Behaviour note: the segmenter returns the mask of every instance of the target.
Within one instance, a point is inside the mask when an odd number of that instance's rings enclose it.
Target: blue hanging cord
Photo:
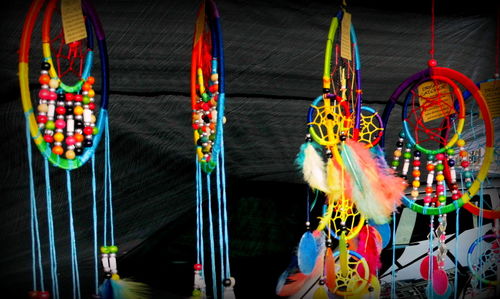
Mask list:
[[[481,182],[480,187],[480,191],[479,195],[480,199],[480,204],[479,208],[480,208],[479,214],[478,225],[479,226],[478,237],[482,237],[483,235],[483,213],[484,197],[483,182]],[[481,256],[482,254],[482,243],[484,242],[479,242],[479,246],[478,251]],[[479,268],[480,273],[482,273],[484,263],[481,261]],[[480,291],[483,287],[483,284],[481,279],[479,279],[479,287]]]
[[[203,187],[201,171],[201,167],[198,160],[196,162],[197,168],[196,181],[197,197],[199,198],[198,207],[199,212],[197,220],[200,222],[198,227],[200,239],[199,240],[199,250],[200,262],[202,266],[201,275],[204,281],[205,277],[204,271],[205,267],[204,260],[204,235],[203,228],[204,224],[203,221]]]
[[[110,233],[111,245],[115,245],[114,230],[114,217],[112,197],[112,180],[111,171],[112,173],[110,154],[110,142],[109,123],[106,118],[105,125],[105,166],[107,169],[107,175],[106,182],[108,185],[107,191],[108,189],[109,211]]]
[[[68,211],[70,218],[70,234],[71,250],[72,268],[73,290],[73,298],[77,299],[81,298],[80,290],[80,286],[78,264],[77,258],[76,237],[74,227],[73,210],[72,203],[71,180],[70,171],[66,170],[67,187],[68,197],[68,207],[69,211]]]
[[[208,205],[209,227],[210,240],[211,262],[212,274],[213,294],[214,298],[217,299],[218,297],[217,287],[216,280],[217,280],[216,275],[215,255],[214,236],[214,231],[212,215],[211,200],[210,176],[208,173],[206,176],[208,196]]]
[[[460,232],[459,227],[459,220],[460,208],[457,208],[456,213],[456,233],[455,231],[456,236],[455,241],[455,248],[454,253],[455,257],[454,280],[454,299],[458,299],[458,252],[459,236]]]
[[[223,126],[221,126],[222,133],[220,141],[221,141],[221,150],[220,155],[221,169],[222,189],[223,209],[224,237],[225,255],[226,263],[225,267],[226,271],[226,279],[231,277],[229,257],[229,242],[228,227],[227,204],[226,184],[225,161],[225,155],[223,133]]]
[[[222,283],[225,278],[225,270],[224,265],[225,261],[224,256],[224,242],[223,238],[224,238],[222,226],[222,216],[223,212],[222,209],[221,180],[221,175],[220,166],[218,163],[216,166],[216,185],[217,195],[218,217],[219,240],[220,265],[220,269],[221,281]]]
[[[32,163],[32,151],[30,133],[29,128],[29,124],[27,121],[26,130],[26,135],[28,156],[29,168],[29,175],[30,197],[30,226],[31,230],[32,252],[32,260],[33,290],[37,290],[37,284],[36,271],[37,257],[38,259],[39,275],[41,291],[45,291],[44,282],[42,261],[40,243],[40,239],[39,232],[37,211],[35,193],[34,181],[34,177]]]
[[[95,156],[91,156],[92,174],[92,194],[93,192],[92,201],[92,206],[93,228],[93,236],[94,258],[94,269],[95,283],[94,281],[95,287],[95,294],[98,294],[99,283],[98,268],[98,240],[97,227],[98,223],[97,219],[97,215],[96,184],[95,161]]]
[[[59,288],[57,272],[57,253],[55,244],[54,231],[54,226],[52,210],[52,201],[51,190],[50,177],[49,164],[48,159],[44,157],[45,180],[46,188],[47,214],[49,235],[49,248],[51,268],[52,288],[52,294],[55,299],[59,299]]]
[[[429,284],[428,282],[430,297],[431,299],[434,297],[434,293],[432,285],[433,279],[433,266],[434,248],[433,244],[434,230],[434,215],[433,215],[429,218],[431,218],[430,223],[429,246],[429,261],[428,278]]]
[[[396,240],[396,214],[395,209],[392,214],[392,222],[393,226],[392,233],[392,260],[391,281],[391,299],[393,299],[397,298],[396,295],[396,262],[395,258]]]
[[[199,185],[198,183],[200,179],[199,174],[199,170],[200,166],[197,157],[195,157],[196,172],[195,177],[196,175],[196,227],[197,249],[196,247],[197,253],[196,251],[197,257],[197,263],[200,264],[201,262],[200,252],[201,250],[200,241],[201,243],[200,228],[200,202]]]

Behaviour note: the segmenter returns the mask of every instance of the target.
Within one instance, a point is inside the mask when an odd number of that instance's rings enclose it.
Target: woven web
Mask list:
[[[346,237],[355,232],[355,228],[359,225],[359,223],[361,216],[359,211],[354,207],[354,203],[350,200],[345,198],[342,198],[334,203],[334,211],[332,217],[331,224],[331,228],[337,236],[340,236],[342,231],[342,226],[344,225],[346,229]]]
[[[330,141],[337,140],[341,132],[343,132],[349,135],[351,134],[350,130],[352,126],[353,122],[352,116],[347,118],[345,108],[339,104],[334,102],[335,103],[326,107],[323,101],[323,106],[312,106],[315,111],[312,122],[308,123],[308,125],[312,125],[315,131],[320,138],[325,141]]]
[[[377,117],[378,113],[376,112],[372,114],[368,115],[364,115],[362,111],[361,116],[360,130],[359,137],[359,141],[370,144],[371,143],[378,138],[383,129]]]
[[[471,266],[476,276],[487,281],[492,282],[498,283],[497,274],[499,270],[500,258],[500,241],[497,237],[490,243],[484,244],[480,246],[488,246],[488,248],[481,253],[476,252],[476,258],[474,259],[475,263]]]

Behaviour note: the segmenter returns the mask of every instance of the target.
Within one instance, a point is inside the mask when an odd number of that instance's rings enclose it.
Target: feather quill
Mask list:
[[[357,208],[366,218],[371,219],[378,224],[386,223],[390,220],[390,216],[394,209],[401,204],[401,197],[405,187],[403,179],[394,175],[391,169],[381,168],[372,155],[369,149],[365,148],[364,144],[348,140],[343,145],[341,155],[348,173],[350,173],[352,198]]]
[[[296,158],[295,163],[298,168],[302,172],[304,179],[309,185],[312,188],[324,192],[328,192],[325,175],[325,164],[323,159],[321,155],[321,146],[313,141],[303,143],[300,150]]]

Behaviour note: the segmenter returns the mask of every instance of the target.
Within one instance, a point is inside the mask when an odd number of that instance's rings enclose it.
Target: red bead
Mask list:
[[[444,185],[437,185],[436,187],[436,191],[439,192],[444,192]]]
[[[66,112],[66,110],[64,106],[57,106],[55,110],[57,114],[62,115],[64,115]]]
[[[216,84],[212,85],[209,87],[209,90],[212,94],[218,91],[218,85]]]
[[[430,203],[431,201],[431,197],[430,196],[426,196],[423,198],[425,204],[426,203]]]
[[[87,91],[91,89],[91,84],[87,83],[84,83],[81,88],[83,91]]]
[[[89,85],[93,85],[95,82],[95,78],[91,76],[89,76],[86,81],[86,83],[91,84]]]
[[[197,123],[193,123],[192,125],[193,129],[198,130],[199,129],[199,125]]]
[[[54,140],[52,135],[47,134],[43,137],[45,141],[45,142],[50,143],[52,143]]]
[[[203,132],[208,132],[210,129],[210,127],[208,126],[203,126],[202,129]]]
[[[428,62],[428,66],[431,67],[436,67],[437,65],[437,60],[433,59],[430,59]]]
[[[443,153],[438,153],[437,155],[436,153],[436,159],[438,160],[442,160],[440,161],[444,160],[445,157]]]
[[[50,91],[49,94],[48,100],[49,98],[49,100],[53,100],[53,101],[57,100],[57,93],[55,92]]]
[[[194,270],[200,271],[201,269],[202,271],[202,265],[200,264],[195,264],[194,266]]]
[[[88,105],[88,106],[90,110],[94,110],[95,108],[95,103],[94,102],[90,102]]]
[[[49,299],[50,297],[50,293],[47,291],[40,291],[39,294],[38,298],[41,299]]]
[[[465,160],[461,162],[461,166],[464,168],[469,167],[470,163],[469,161]]]
[[[204,111],[208,111],[210,108],[210,104],[206,103],[203,103],[202,102],[201,107]]]
[[[434,169],[434,165],[432,164],[428,164],[426,168],[427,168],[428,171],[433,171]]]
[[[419,170],[413,170],[412,175],[414,177],[420,177],[421,173]]]
[[[73,101],[75,97],[75,95],[71,93],[66,93],[65,98],[66,96],[66,101]]]
[[[82,142],[84,140],[84,136],[82,134],[76,133],[73,137],[75,138],[76,142]]]
[[[82,102],[83,98],[83,96],[79,94],[78,94],[74,96],[74,101],[81,102]]]
[[[86,135],[91,135],[93,131],[93,128],[89,126],[87,126],[83,129],[83,133]]]
[[[43,85],[44,85],[48,84],[50,80],[50,76],[46,74],[44,74],[39,77],[39,83]]]
[[[433,188],[431,187],[427,187],[426,186],[425,191],[427,194],[431,194],[433,192]]]
[[[37,122],[40,123],[46,123],[48,119],[49,118],[45,115],[38,115],[37,118]]]
[[[74,136],[70,136],[66,137],[65,141],[67,145],[74,145],[76,142],[76,140]]]
[[[417,167],[421,165],[421,161],[419,160],[414,160],[413,162],[413,166],[416,166]]]
[[[57,119],[55,122],[55,124],[56,128],[60,129],[64,129],[66,125],[66,123],[64,119]]]
[[[46,89],[41,89],[39,92],[39,98],[47,100],[48,98],[49,100],[50,91]]]
[[[34,299],[38,299],[39,297],[38,298],[39,294],[39,291],[29,291],[28,293],[28,297]]]
[[[458,200],[461,196],[461,195],[457,193],[458,194],[452,194],[452,199],[454,200]]]

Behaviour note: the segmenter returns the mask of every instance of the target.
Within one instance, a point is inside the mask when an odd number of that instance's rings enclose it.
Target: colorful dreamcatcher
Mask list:
[[[229,249],[227,205],[225,182],[223,126],[225,121],[224,112],[225,98],[224,77],[224,64],[223,45],[220,16],[214,1],[208,0],[202,2],[197,15],[193,42],[191,72],[192,125],[196,152],[196,162],[197,254],[197,261],[194,267],[194,289],[191,297],[202,298],[207,297],[207,287],[205,281],[205,264],[211,264],[211,295],[215,298],[234,298],[234,291],[235,279],[231,276],[229,258]],[[206,208],[209,225],[208,229],[209,241],[210,263],[205,263],[204,214]],[[215,186],[217,197],[217,204],[213,202],[212,197],[213,187],[210,179],[215,172]],[[217,239],[220,244],[214,244]],[[214,232],[217,226],[219,231]],[[215,208],[217,213],[213,212]]]
[[[438,67],[434,55],[434,1],[432,1],[432,25],[431,58],[428,63],[428,68],[413,75],[400,84],[391,96],[382,115],[384,127],[387,126],[391,113],[399,98],[403,96],[402,121],[402,129],[395,146],[391,167],[406,179],[409,187],[408,196],[403,196],[403,202],[407,207],[420,214],[430,215],[429,254],[422,262],[420,269],[423,278],[429,281],[429,293],[434,296],[444,296],[451,293],[452,287],[449,282],[444,266],[447,252],[446,241],[447,213],[457,211],[464,205],[469,209],[479,211],[479,207],[473,205],[471,200],[481,187],[486,177],[493,157],[494,145],[493,126],[488,107],[480,91],[474,83],[464,75],[450,68]],[[465,90],[471,95],[469,101],[477,108],[482,116],[481,123],[482,133],[474,137],[464,132],[468,115],[464,98]],[[473,158],[466,145],[479,141],[484,146],[481,159]],[[480,212],[494,217],[497,212],[482,208]],[[438,242],[437,254],[434,255],[434,241]],[[380,145],[385,146],[385,134]],[[435,219],[439,224],[435,227]]]
[[[54,299],[61,298],[61,288],[70,283],[59,281],[58,271],[62,271],[56,262],[58,257],[52,210],[52,193],[58,186],[51,185],[50,166],[66,171],[66,188],[68,204],[72,289],[72,298],[81,298],[81,290],[76,241],[77,237],[74,225],[72,183],[71,173],[81,167],[90,160],[92,167],[92,214],[94,246],[95,294],[101,298],[144,298],[145,288],[142,284],[119,279],[116,263],[116,255],[118,248],[114,242],[110,152],[109,148],[108,101],[109,79],[107,48],[103,29],[95,9],[89,1],[51,0],[44,7],[41,31],[43,56],[38,58],[41,63],[41,70],[38,78],[39,86],[32,101],[30,86],[30,46],[37,19],[46,1],[42,0],[33,0],[24,23],[19,52],[19,78],[22,104],[26,118],[28,155],[30,170],[30,192],[32,224],[33,274],[33,289],[30,293],[30,298],[49,298],[50,294],[44,282],[40,229],[38,225],[37,200],[35,193],[31,140],[33,140],[43,157],[45,170],[45,178],[51,285],[51,294]],[[103,202],[104,206],[103,229],[104,240],[101,259],[105,274],[104,283],[99,287],[98,262],[97,197],[95,153],[102,135],[104,138],[104,167]],[[97,54],[100,62],[100,69],[96,71],[93,67]],[[94,90],[95,84],[100,81],[100,95]]]
[[[323,80],[323,95],[315,99],[309,109],[307,119],[308,133],[299,153],[296,162],[306,181],[316,194],[323,193],[326,199],[318,226],[312,232],[309,217],[306,223],[307,230],[303,235],[299,243],[296,257],[279,279],[276,292],[281,296],[289,296],[300,290],[307,280],[313,279],[316,286],[313,298],[327,298],[329,293],[347,297],[358,296],[380,291],[376,272],[380,262],[379,257],[382,246],[382,237],[373,224],[385,224],[390,220],[391,214],[399,204],[404,181],[393,175],[380,154],[370,150],[379,142],[383,133],[382,120],[375,110],[362,106],[362,96],[359,52],[354,28],[351,23],[351,16],[343,7],[331,22],[326,47]],[[334,251],[333,242],[338,242],[338,251]]]

